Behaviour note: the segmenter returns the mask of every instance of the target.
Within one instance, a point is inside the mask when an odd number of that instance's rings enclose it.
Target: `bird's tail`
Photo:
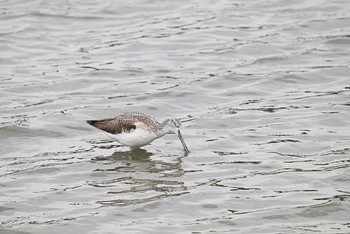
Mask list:
[[[108,132],[112,134],[114,134],[118,132],[118,129],[116,125],[114,124],[113,119],[105,119],[101,120],[88,120],[86,121],[88,124],[93,126],[101,130]]]
[[[96,120],[87,120],[86,122],[91,125],[94,126],[95,126],[98,121]]]
[[[107,128],[108,128],[108,124],[110,120],[111,119],[105,119],[103,120],[88,120],[86,121],[88,124],[93,126],[99,129],[106,131],[108,131]]]

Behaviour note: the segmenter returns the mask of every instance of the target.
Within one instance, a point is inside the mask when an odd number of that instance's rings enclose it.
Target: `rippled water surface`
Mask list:
[[[0,234],[79,233],[350,233],[350,2],[346,0],[330,0],[198,1],[164,1],[142,0],[125,1],[69,0],[44,1],[2,0],[0,6]],[[155,116],[160,120],[170,117],[182,117],[184,127],[183,134],[192,153],[186,156],[176,136],[168,135],[137,151],[130,153],[129,149],[109,140],[102,132],[87,125],[84,120],[112,117],[130,111],[144,112]]]

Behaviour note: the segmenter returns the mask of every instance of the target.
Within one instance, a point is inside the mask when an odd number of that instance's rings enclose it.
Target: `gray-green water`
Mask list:
[[[46,1],[2,0],[0,7],[0,233],[58,233],[224,233],[350,233],[350,2],[345,0],[247,1],[148,1],[144,0],[124,1]],[[167,135],[131,155],[127,148],[110,141],[103,133],[87,125],[83,120],[112,117],[131,110],[155,115],[160,120],[170,117],[181,117],[184,121],[184,137],[192,153],[186,156],[176,136]]]

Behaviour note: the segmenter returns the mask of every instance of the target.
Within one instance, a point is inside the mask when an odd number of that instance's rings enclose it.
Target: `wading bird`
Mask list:
[[[147,115],[143,113],[126,113],[113,118],[98,120],[88,120],[87,123],[97,128],[106,132],[111,138],[124,145],[131,147],[131,149],[136,149],[146,145],[150,143],[154,140],[163,136],[167,134],[177,134],[183,146],[186,153],[190,153],[185,143],[180,130],[182,127],[180,120],[176,118],[167,119],[160,123],[156,119],[151,116]]]

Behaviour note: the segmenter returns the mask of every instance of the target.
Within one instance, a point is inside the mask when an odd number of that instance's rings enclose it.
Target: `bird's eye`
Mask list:
[[[136,125],[132,125],[131,128],[132,129],[136,129]]]

